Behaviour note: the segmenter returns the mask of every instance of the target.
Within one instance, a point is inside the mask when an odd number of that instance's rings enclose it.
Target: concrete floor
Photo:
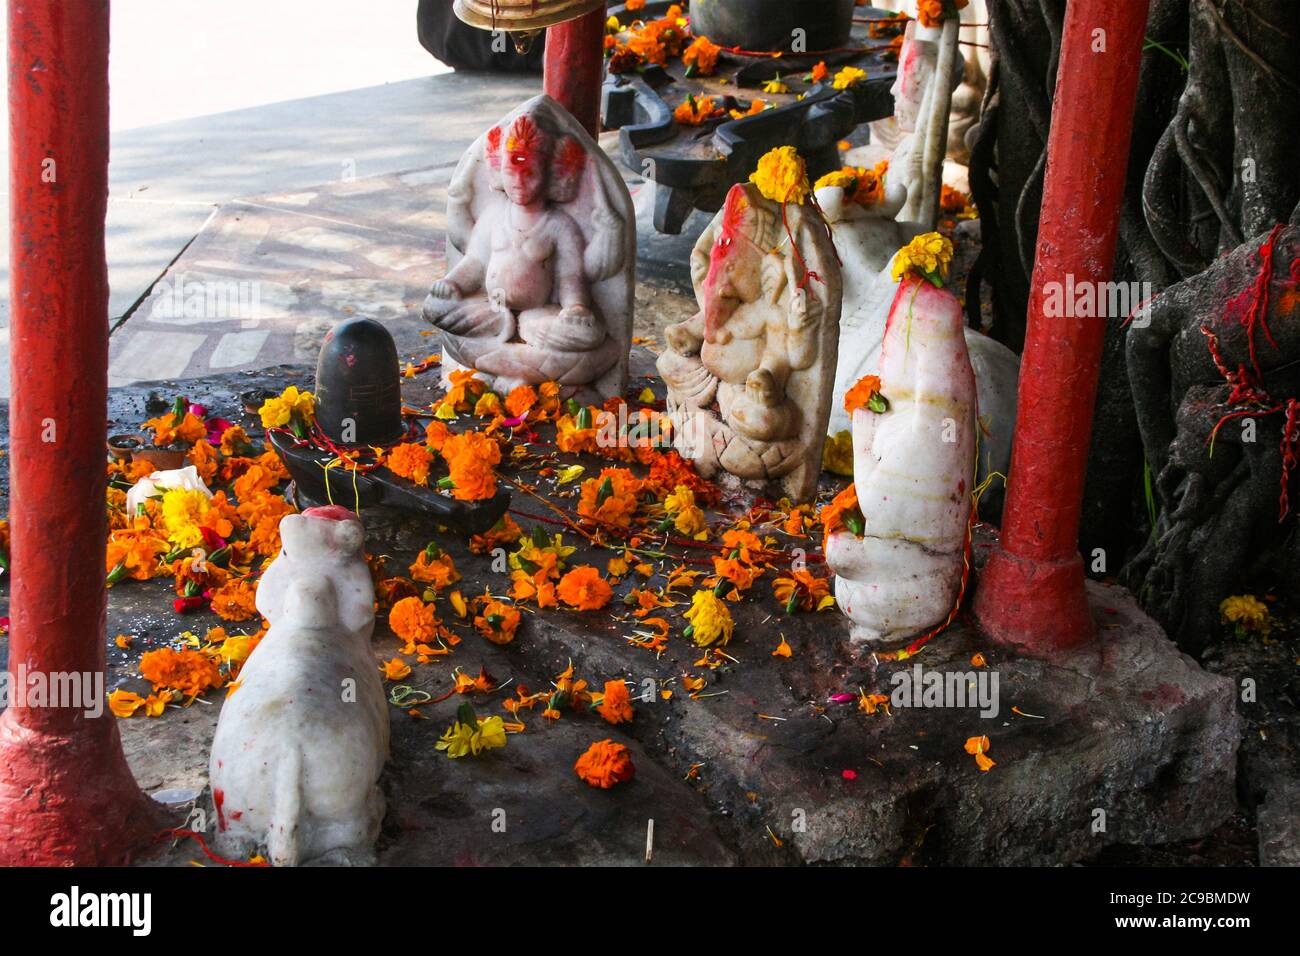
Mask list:
[[[347,0],[281,0],[274,4],[229,0],[215,17],[211,6],[195,0],[132,0],[112,5],[110,69],[111,155],[106,242],[111,296],[106,320],[114,327],[135,306],[220,206],[235,198],[380,175],[454,159],[480,130],[484,117],[540,89],[540,77],[455,75],[417,44],[413,3],[395,0],[360,6]],[[8,230],[0,230],[0,397],[8,397]],[[7,176],[0,184],[0,216],[8,217]],[[0,157],[7,159],[7,137],[0,137]],[[6,37],[6,25],[0,17],[0,42]]]

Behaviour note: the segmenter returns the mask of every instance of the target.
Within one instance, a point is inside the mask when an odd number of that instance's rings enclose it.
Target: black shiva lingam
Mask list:
[[[412,432],[403,418],[398,355],[392,336],[383,325],[369,318],[353,318],[339,323],[325,336],[319,356],[315,383],[316,395],[315,425],[304,440],[283,429],[271,430],[268,438],[293,478],[293,501],[301,508],[334,502],[361,508],[382,505],[428,514],[440,523],[466,534],[481,534],[490,529],[507,509],[511,496],[503,491],[484,501],[471,502],[454,499],[433,487],[420,486],[373,462],[372,448],[390,446],[406,439]],[[356,469],[338,464],[339,452],[361,451]]]

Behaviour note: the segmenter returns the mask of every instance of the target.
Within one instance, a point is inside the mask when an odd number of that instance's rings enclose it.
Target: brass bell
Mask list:
[[[493,31],[501,30],[517,34],[533,35],[545,28],[581,17],[593,11],[605,9],[605,0],[454,0],[454,12],[465,23],[481,29]]]

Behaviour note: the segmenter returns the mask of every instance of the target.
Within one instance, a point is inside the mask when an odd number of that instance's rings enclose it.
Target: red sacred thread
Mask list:
[[[263,868],[271,866],[267,861],[260,862],[231,860],[214,853],[208,846],[203,836],[193,830],[182,828],[174,828],[160,832],[153,841],[157,843],[169,838],[175,839],[190,838],[196,841],[207,858],[216,863],[226,866],[244,868]]]
[[[1200,326],[1216,368],[1230,387],[1227,404],[1252,406],[1231,411],[1220,418],[1207,440],[1212,452],[1214,441],[1220,428],[1229,421],[1249,416],[1258,417],[1285,414],[1280,444],[1281,470],[1278,522],[1284,521],[1290,511],[1289,484],[1297,463],[1296,447],[1300,440],[1300,402],[1293,396],[1282,402],[1273,399],[1266,389],[1258,362],[1255,335],[1256,329],[1261,327],[1268,342],[1278,348],[1267,322],[1267,307],[1273,272],[1275,242],[1284,225],[1276,224],[1258,250],[1259,269],[1254,281],[1227,305],[1228,316],[1239,316],[1238,322],[1246,329],[1251,367],[1242,364],[1235,372],[1228,368],[1219,348],[1218,336],[1204,323]],[[1288,271],[1292,281],[1300,281],[1300,259],[1292,260]]]
[[[1262,327],[1266,338],[1274,348],[1278,348],[1267,322],[1267,311],[1270,287],[1273,274],[1273,261],[1275,241],[1284,226],[1280,223],[1275,225],[1258,250],[1259,270],[1254,282],[1228,303],[1227,308],[1229,315],[1240,315],[1239,321],[1246,330],[1251,361],[1256,375],[1260,376],[1255,337],[1256,327]]]

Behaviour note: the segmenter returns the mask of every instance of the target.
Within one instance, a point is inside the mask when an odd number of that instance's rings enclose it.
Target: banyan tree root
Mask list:
[[[1280,585],[1292,593],[1300,593],[1299,455],[1300,451],[1300,223],[1295,215],[1290,226],[1279,225],[1247,241],[1199,273],[1166,289],[1153,301],[1147,322],[1136,320],[1127,333],[1127,365],[1158,513],[1151,538],[1124,570],[1123,577],[1142,602],[1187,651],[1200,651],[1216,631],[1219,603],[1228,594]]]

